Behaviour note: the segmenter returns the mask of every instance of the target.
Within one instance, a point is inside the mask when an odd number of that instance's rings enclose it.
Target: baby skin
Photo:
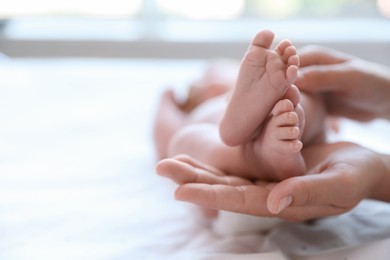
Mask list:
[[[199,105],[189,112],[183,111],[175,101],[171,91],[166,92],[163,96],[157,116],[154,130],[156,146],[161,158],[185,154],[199,161],[222,171],[227,174],[240,173],[239,177],[254,180],[282,180],[292,176],[303,175],[306,171],[305,162],[301,152],[304,146],[324,141],[324,126],[325,110],[319,96],[313,96],[302,93],[293,85],[298,73],[299,59],[295,47],[287,40],[280,42],[275,48],[271,49],[274,36],[271,31],[261,31],[253,39],[241,63],[235,86],[225,89],[232,89],[225,93],[202,101]],[[202,88],[204,91],[213,91],[211,86]],[[311,123],[305,125],[306,121]]]

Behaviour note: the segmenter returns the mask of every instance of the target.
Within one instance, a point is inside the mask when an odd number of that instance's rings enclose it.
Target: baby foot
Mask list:
[[[254,156],[259,161],[255,167],[261,170],[267,176],[256,176],[263,178],[265,177],[271,179],[282,180],[292,176],[302,175],[305,171],[305,164],[302,156],[300,152],[303,146],[301,139],[304,126],[304,113],[300,104],[294,107],[293,103],[287,99],[282,99],[276,103],[267,122],[265,123],[258,136],[253,143],[253,150]]]
[[[262,31],[255,36],[242,61],[235,89],[228,104],[224,117],[220,125],[220,132],[221,138],[227,145],[234,146],[246,143],[253,135],[256,130],[264,121],[277,101],[281,99],[285,94],[287,90],[296,79],[299,63],[299,59],[295,47],[287,40],[281,41],[275,49],[271,50],[270,48],[274,38],[274,34],[269,31]]]

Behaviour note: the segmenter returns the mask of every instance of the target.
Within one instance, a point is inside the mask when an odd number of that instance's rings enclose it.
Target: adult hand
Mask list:
[[[371,120],[377,118],[385,118],[390,120],[390,68],[366,61],[334,50],[316,46],[312,46],[304,48],[300,52],[301,68],[299,72],[299,77],[295,83],[301,90],[314,93],[325,93],[325,99],[329,113],[338,116],[342,116],[361,121]]]
[[[372,151],[350,143],[335,143],[310,147],[305,150],[310,171],[309,175],[293,177],[278,183],[270,183],[259,181],[254,182],[234,176],[227,176],[215,169],[186,157],[179,156],[173,159],[167,159],[160,162],[156,168],[159,175],[172,179],[179,185],[175,193],[176,199],[193,203],[204,207],[230,211],[259,216],[276,216],[293,221],[301,221],[314,218],[340,214],[348,211],[358,204],[362,199],[370,197],[381,199],[390,199],[389,191],[386,184],[389,180],[388,168],[380,155]]]

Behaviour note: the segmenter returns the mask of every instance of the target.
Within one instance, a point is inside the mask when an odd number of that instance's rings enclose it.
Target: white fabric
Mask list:
[[[390,206],[385,203],[366,200],[351,212],[341,216],[322,219],[311,225],[281,222],[268,233],[253,231],[229,235],[218,235],[211,227],[211,223],[201,217],[195,206],[173,200],[174,184],[155,175],[154,170],[155,159],[151,139],[151,127],[158,96],[164,86],[171,84],[181,89],[202,70],[205,63],[201,61],[118,60],[19,60],[5,59],[0,62],[0,259],[207,259],[387,259],[390,252]],[[378,121],[367,127],[346,121],[341,137],[359,141],[383,152],[389,152],[389,124]]]

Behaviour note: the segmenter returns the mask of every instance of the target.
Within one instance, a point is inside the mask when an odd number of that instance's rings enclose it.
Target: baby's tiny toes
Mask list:
[[[295,127],[280,127],[276,129],[275,134],[277,139],[282,140],[297,140],[300,134],[300,130],[299,128],[294,126]]]

